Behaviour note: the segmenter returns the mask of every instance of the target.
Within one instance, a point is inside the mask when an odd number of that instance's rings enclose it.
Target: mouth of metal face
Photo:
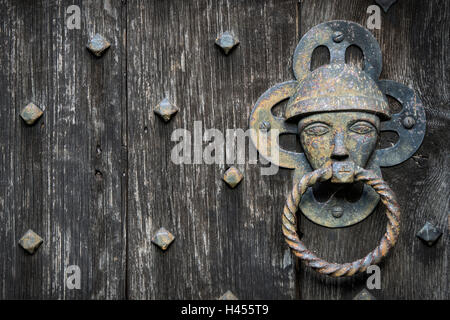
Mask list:
[[[355,203],[360,200],[363,193],[363,189],[364,185],[362,182],[357,182],[349,184],[347,183],[331,183],[329,180],[324,182],[320,182],[312,187],[313,195],[315,200],[320,203],[325,203],[333,197],[340,200],[344,200],[350,203]]]

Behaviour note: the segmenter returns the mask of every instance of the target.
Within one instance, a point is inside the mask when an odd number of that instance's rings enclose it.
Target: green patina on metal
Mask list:
[[[232,51],[233,47],[234,48],[240,43],[237,37],[232,33],[228,31],[226,31],[216,38],[215,43],[218,46],[222,49],[226,56],[227,55]]]
[[[23,108],[20,114],[22,118],[28,125],[32,125],[33,124],[43,115],[43,111],[33,103],[29,103],[26,107]]]
[[[156,245],[162,250],[165,251],[175,239],[174,235],[163,227],[161,227],[155,234],[152,238],[152,242]]]
[[[32,230],[28,230],[22,237],[19,241],[20,246],[30,254],[34,254],[39,247],[40,247],[43,242],[43,239],[37,234]]]
[[[223,180],[232,188],[234,188],[241,182],[244,177],[242,173],[237,168],[233,166],[234,167],[231,167],[227,170],[226,171],[223,176]]]
[[[278,84],[266,91],[257,102],[250,117],[251,139],[262,156],[278,166],[295,170],[293,180],[296,185],[307,173],[329,166],[333,173],[331,179],[317,183],[306,190],[301,199],[299,206],[304,215],[317,224],[332,228],[350,226],[363,220],[374,210],[380,198],[370,186],[354,180],[354,167],[366,168],[381,178],[381,167],[397,165],[412,156],[421,145],[425,132],[426,120],[423,105],[412,89],[391,80],[379,80],[382,67],[381,50],[376,40],[370,32],[356,23],[344,21],[332,21],[318,25],[307,32],[299,42],[293,57],[294,80]],[[278,137],[283,134],[298,134],[303,150],[302,154],[282,149],[278,143]],[[318,46],[326,46],[330,53],[330,63],[310,72],[311,55]],[[345,63],[346,49],[354,44],[363,51],[364,63],[362,70]],[[384,149],[376,149],[382,131],[394,131],[400,136],[395,146]],[[274,116],[271,111],[276,104],[289,99],[284,118]],[[387,100],[388,95],[399,101],[403,108],[399,113],[392,114]]]
[[[171,103],[167,98],[165,98],[154,108],[154,112],[164,120],[164,122],[168,122],[179,110],[176,106]]]
[[[110,42],[106,40],[103,36],[99,34],[96,34],[91,38],[86,46],[88,50],[98,57],[102,56],[103,53],[111,46]]]

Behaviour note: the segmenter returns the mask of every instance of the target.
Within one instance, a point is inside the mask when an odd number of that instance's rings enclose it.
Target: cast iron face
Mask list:
[[[257,102],[250,117],[251,139],[261,155],[276,165],[294,170],[294,183],[313,170],[329,165],[333,167],[333,176],[329,182],[319,183],[304,194],[299,207],[309,219],[320,225],[332,228],[350,226],[363,220],[371,213],[379,201],[379,197],[373,189],[353,181],[355,166],[369,169],[381,176],[380,167],[394,166],[406,160],[414,154],[421,145],[425,132],[425,114],[421,101],[412,89],[391,80],[379,80],[382,66],[381,50],[376,40],[370,32],[356,23],[345,21],[332,21],[318,25],[306,33],[300,41],[293,56],[293,67],[296,80],[289,81],[275,85],[263,94]],[[300,153],[283,150],[278,143],[278,137],[282,134],[298,134],[304,152]],[[312,52],[319,46],[326,46],[330,53],[330,63],[311,72],[310,67]],[[363,71],[345,63],[345,52],[350,45],[356,45],[363,51],[364,64]],[[399,140],[394,146],[384,149],[375,149],[382,131],[395,131],[399,136]],[[274,106],[289,98],[284,118],[275,117],[271,111]],[[403,107],[399,113],[391,115],[386,95],[396,99]]]

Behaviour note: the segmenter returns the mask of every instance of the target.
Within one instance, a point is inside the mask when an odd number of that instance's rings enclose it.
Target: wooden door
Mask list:
[[[230,289],[239,299],[351,299],[366,286],[367,273],[346,279],[333,279],[318,275],[292,258],[281,232],[281,212],[292,183],[292,171],[283,169],[273,176],[260,176],[260,165],[248,163],[237,165],[244,175],[243,181],[233,190],[221,180],[226,164],[174,164],[170,155],[175,144],[171,137],[175,129],[193,130],[197,122],[205,129],[247,129],[250,112],[260,95],[274,84],[292,79],[292,55],[301,36],[312,27],[322,22],[338,19],[349,20],[365,25],[372,0],[310,0],[224,1],[201,0],[15,1],[1,0],[0,36],[2,45],[0,53],[0,299],[215,299]],[[412,158],[397,166],[383,170],[383,176],[397,194],[403,214],[400,240],[390,255],[381,265],[381,289],[370,291],[377,299],[449,299],[448,235],[449,217],[448,157],[449,123],[448,51],[450,3],[444,0],[398,0],[381,18],[381,28],[373,30],[384,54],[382,79],[391,79],[415,88],[424,104],[427,117],[427,132],[422,146]],[[305,243],[329,260],[342,261],[358,258],[376,245],[385,228],[382,209],[378,208],[370,217],[355,226],[342,229],[328,229],[316,225],[300,215],[300,227]],[[443,230],[443,236],[430,248],[414,236],[428,220]],[[16,243],[29,228],[45,240],[34,256],[28,254]],[[234,32],[241,42],[229,55],[224,55],[214,43],[216,36],[227,30]],[[166,96],[180,110],[167,124],[154,114],[153,108]],[[102,34],[112,45],[100,59],[86,49],[86,42],[96,33]],[[20,111],[30,101],[44,109],[44,114],[33,127],[26,125],[19,116]],[[165,253],[151,242],[151,238],[160,227],[168,229],[177,237]],[[66,268],[71,265],[80,266],[81,290],[66,287]],[[72,29],[67,28],[68,8],[71,4],[80,7],[81,27]],[[296,150],[300,147],[294,135],[283,138],[283,146]],[[349,53],[349,62],[359,62],[360,57],[356,49]],[[317,64],[326,61],[326,55],[319,53],[314,60]],[[386,143],[394,142],[396,137],[384,136]]]

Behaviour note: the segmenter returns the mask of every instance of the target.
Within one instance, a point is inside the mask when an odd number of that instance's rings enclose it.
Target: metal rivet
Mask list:
[[[432,224],[430,222],[426,222],[422,229],[415,235],[429,246],[432,247],[442,234],[442,232]]]
[[[338,218],[342,217],[343,213],[343,208],[341,207],[333,207],[331,211],[332,211],[332,213],[333,217]]]
[[[238,300],[238,298],[229,290],[221,296],[218,300]]]
[[[35,252],[40,246],[43,242],[43,239],[37,234],[33,231],[32,230],[28,230],[22,237],[19,241],[19,245],[24,249],[31,254],[34,254]]]
[[[271,125],[270,122],[266,121],[262,121],[260,125],[260,130],[267,132],[268,131],[271,129]]]
[[[376,298],[371,294],[366,290],[368,289],[364,289],[354,297],[353,300],[376,300]]]
[[[176,114],[179,110],[176,106],[171,103],[167,98],[165,98],[155,107],[154,112],[158,115],[166,122],[168,122],[174,114]]]
[[[387,12],[389,9],[397,0],[375,0],[375,2],[383,8],[384,12]]]
[[[337,43],[339,43],[343,41],[344,39],[344,34],[340,31],[336,31],[335,33],[334,31],[332,38],[333,36],[333,41]]]
[[[233,34],[228,31],[227,31],[223,33],[216,39],[215,44],[219,46],[224,52],[227,56],[229,53],[233,48],[239,44],[239,40]]]
[[[404,118],[402,123],[404,127],[404,128],[409,129],[413,128],[415,124],[415,120],[412,116],[408,116]]]
[[[223,180],[232,188],[236,187],[240,182],[243,178],[243,175],[235,166],[231,167],[225,172],[223,176]]]
[[[160,247],[164,252],[174,240],[175,238],[172,233],[171,233],[163,227],[161,227],[155,234],[152,239],[151,241],[159,247]]]
[[[28,125],[32,125],[34,123],[43,115],[43,111],[33,103],[29,103],[28,105],[23,108],[20,114],[22,118]]]
[[[90,40],[87,45],[88,50],[92,52],[95,56],[100,57],[105,51],[107,49],[110,47],[110,43],[102,36],[99,34],[95,34]]]

